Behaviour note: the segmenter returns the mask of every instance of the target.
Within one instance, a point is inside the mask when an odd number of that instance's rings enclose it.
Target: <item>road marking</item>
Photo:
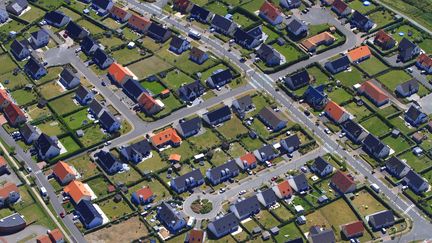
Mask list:
[[[411,204],[403,213],[403,214],[407,214],[411,209],[415,207],[415,204]]]

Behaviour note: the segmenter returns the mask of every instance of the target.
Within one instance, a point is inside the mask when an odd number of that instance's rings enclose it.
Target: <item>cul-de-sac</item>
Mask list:
[[[364,242],[425,243],[432,241],[432,0],[1,0],[0,5],[0,241],[14,243],[85,243],[163,242],[174,243],[247,243],[251,242],[308,243]]]

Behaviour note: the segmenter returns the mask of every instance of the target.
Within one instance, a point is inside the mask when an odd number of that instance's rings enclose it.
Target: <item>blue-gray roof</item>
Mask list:
[[[187,181],[191,181],[191,179],[196,182],[199,181],[203,180],[203,177],[200,170],[198,169],[196,169],[181,176],[172,179],[177,187],[180,188],[187,187]]]
[[[227,116],[231,114],[231,111],[229,107],[225,105],[225,106],[222,107],[218,109],[206,113],[203,115],[206,115],[208,119],[211,123],[214,121],[216,121],[221,118]]]
[[[219,179],[227,174],[232,173],[236,171],[239,171],[239,169],[236,162],[233,160],[231,160],[219,166],[209,169],[210,174],[212,178],[216,180]]]

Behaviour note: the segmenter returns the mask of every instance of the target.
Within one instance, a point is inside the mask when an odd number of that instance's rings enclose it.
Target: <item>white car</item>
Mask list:
[[[242,195],[246,193],[246,190],[241,190],[239,193],[239,195]]]
[[[324,129],[324,130],[326,134],[331,134],[331,131],[327,128]]]

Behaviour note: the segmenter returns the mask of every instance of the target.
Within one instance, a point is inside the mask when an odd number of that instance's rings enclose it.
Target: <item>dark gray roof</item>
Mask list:
[[[323,229],[325,230],[318,229],[311,227],[310,232],[311,235],[310,236],[312,243],[332,243],[336,242],[335,235],[334,237],[334,232],[330,229]]]
[[[320,173],[329,165],[330,165],[327,161],[320,156],[316,158],[313,164],[313,165]]]
[[[229,173],[233,173],[235,171],[239,171],[239,169],[235,161],[233,160],[231,160],[219,166],[209,169],[210,174],[213,179],[219,179]]]
[[[400,42],[398,47],[400,51],[401,50],[407,50],[411,51],[411,50],[416,48],[418,46],[412,42],[408,39],[404,37]]]
[[[3,229],[9,229],[21,226],[25,225],[26,223],[23,217],[19,213],[15,213],[1,219],[0,222],[0,228]]]
[[[108,59],[110,58],[108,54],[103,50],[101,48],[97,48],[94,53],[93,55],[93,59],[95,62],[96,63],[102,64],[103,63]]]
[[[265,206],[269,206],[275,203],[278,199],[273,189],[272,188],[268,188],[261,192],[261,194],[265,202]]]
[[[75,93],[76,97],[77,97],[82,100],[83,99],[88,95],[91,91],[90,91],[86,88],[85,87],[80,85],[76,90]]]
[[[88,53],[89,53],[93,46],[98,44],[97,43],[97,42],[89,36],[86,36],[82,39],[81,44],[81,48],[83,52]]]
[[[419,109],[420,108],[414,105],[411,105],[407,112],[405,114],[407,117],[414,121],[422,114],[422,111]]]
[[[234,33],[234,37],[236,41],[242,45],[244,45],[248,46],[252,44],[255,39],[255,37],[251,35],[246,31],[238,27]]]
[[[98,7],[102,9],[107,10],[107,9],[109,5],[112,1],[110,0],[93,0],[92,3],[96,5]]]
[[[209,224],[213,225],[216,231],[222,233],[228,231],[234,227],[239,225],[239,221],[237,217],[233,214],[235,213],[229,213],[225,215],[209,223]]]
[[[342,128],[347,132],[351,134],[353,137],[358,138],[364,131],[362,127],[357,123],[350,119],[347,119],[347,120],[341,123]]]
[[[225,106],[222,107],[212,111],[210,111],[204,114],[205,115],[206,115],[208,119],[211,123],[218,120],[219,119],[223,117],[227,116],[231,114],[231,111],[229,107],[225,105]]]
[[[352,21],[355,21],[358,25],[362,26],[366,24],[369,20],[370,19],[366,17],[366,16],[361,13],[357,11],[355,11],[352,16]]]
[[[287,26],[287,30],[293,33],[297,31],[301,28],[305,26],[305,24],[304,24],[300,21],[298,19],[294,18]]]
[[[26,47],[24,42],[23,41],[19,41],[15,39],[10,46],[11,50],[16,54],[20,54],[23,49],[27,49],[27,47]]]
[[[346,66],[350,64],[350,61],[347,55],[343,56],[332,61],[330,61],[327,63],[325,64],[330,65],[335,69],[336,69]]]
[[[95,154],[95,155],[98,159],[99,164],[104,168],[104,170],[108,172],[112,167],[121,162],[111,153],[106,151],[101,150],[101,151]]]
[[[410,187],[418,188],[426,182],[426,180],[421,176],[412,170],[410,170],[406,175],[404,179]]]
[[[179,92],[181,92],[187,96],[188,96],[193,92],[199,95],[203,94],[205,91],[205,87],[201,84],[200,80],[196,80],[196,81],[183,85],[179,88]]]
[[[132,144],[124,148],[124,150],[128,155],[129,157],[133,154],[139,153],[138,154],[144,155],[150,152],[151,151],[151,147],[150,143],[146,140],[145,139],[138,142]]]
[[[413,79],[407,81],[399,85],[403,92],[409,93],[415,90],[418,90],[419,88],[419,81],[418,83],[417,79],[413,78]]]
[[[171,40],[170,45],[171,46],[178,49],[179,48],[183,45],[184,42],[187,42],[187,40],[178,36],[173,36]]]
[[[394,156],[391,157],[391,158],[386,161],[386,167],[392,170],[397,174],[399,175],[406,167],[408,167],[407,165],[396,157]]]
[[[211,24],[227,32],[233,23],[232,21],[220,15],[216,14],[215,15],[212,20]]]
[[[180,123],[179,122],[179,126],[183,132],[185,134],[190,132],[193,131],[200,129],[202,125],[201,119],[200,117],[196,117],[191,119],[190,119]]]
[[[274,48],[269,45],[265,44],[262,44],[258,50],[256,51],[258,56],[262,59],[267,62],[275,57],[281,60],[281,54],[274,49]]]
[[[60,74],[61,78],[68,84],[76,78],[77,78],[77,77],[73,71],[69,68],[64,68]]]
[[[268,107],[263,107],[265,108],[262,108],[258,115],[269,125],[272,129],[278,126],[280,122],[284,122],[285,121],[283,117],[279,114],[281,113],[276,112],[272,109]]]
[[[90,201],[86,200],[82,200],[75,206],[75,210],[79,212],[80,216],[81,216],[80,219],[85,225],[89,224],[96,218],[101,218],[102,221],[102,217],[97,210]]]
[[[26,70],[27,70],[33,75],[37,73],[40,69],[44,69],[44,66],[38,61],[34,58],[33,57],[29,59],[29,60],[25,65]]]
[[[283,139],[285,143],[286,143],[288,147],[296,147],[300,146],[301,143],[299,137],[295,134],[293,135],[292,135],[284,139]]]
[[[369,149],[370,149],[370,152],[375,153],[379,153],[386,145],[378,138],[371,134],[369,134],[365,139],[363,142],[364,145]]]
[[[237,210],[240,216],[241,217],[246,215],[250,215],[257,211],[258,210],[259,212],[260,208],[260,204],[258,200],[256,195],[250,197],[245,199],[238,202],[233,205]]]
[[[261,156],[266,157],[270,157],[277,154],[277,152],[273,147],[272,145],[263,145],[261,148],[257,149],[258,152]]]
[[[123,85],[123,89],[135,100],[137,100],[143,92],[147,92],[145,88],[137,81],[133,79],[129,79],[125,81]]]
[[[43,155],[47,154],[46,153],[52,146],[57,148],[60,149],[56,141],[54,141],[51,137],[44,133],[42,133],[38,138],[36,141],[35,146],[38,150],[40,150]]]
[[[257,26],[247,31],[248,34],[255,38],[261,38],[263,34],[262,27],[260,24],[259,26]]]
[[[203,177],[200,170],[198,169],[196,169],[181,176],[174,178],[173,180],[179,189],[180,188],[187,187],[187,180],[190,181],[190,179],[194,179],[192,180],[197,181],[203,180]]]
[[[183,216],[180,212],[176,210],[169,204],[165,202],[162,202],[159,207],[160,207],[158,210],[158,216],[162,221],[165,225],[171,225],[181,220],[184,220]]]
[[[204,20],[207,19],[207,18],[210,13],[210,11],[206,10],[206,9],[199,6],[195,4],[194,4],[192,8],[190,13],[191,13],[192,16],[196,16]]]
[[[252,105],[253,105],[251,96],[250,95],[246,95],[237,99],[236,100],[238,104],[240,109],[245,110]]]
[[[100,115],[98,114],[103,110],[103,106],[95,99],[90,103],[89,107],[92,112],[96,115]]]
[[[21,129],[19,129],[22,136],[26,141],[32,134],[36,133],[36,128],[32,125],[28,123],[26,123],[21,127],[19,128]]]
[[[109,129],[115,122],[119,122],[118,121],[110,112],[105,110],[101,115],[99,119],[100,122],[103,128],[104,127],[105,129]]]
[[[166,34],[166,33],[171,32],[169,29],[163,28],[163,26],[152,22],[148,30],[148,31],[159,38],[163,38]]]
[[[84,32],[85,32],[84,28],[83,28],[79,25],[73,21],[70,21],[66,27],[66,30],[68,34],[72,39],[76,39],[79,38],[83,31]]]
[[[305,175],[306,174],[301,173],[300,174],[293,176],[292,179],[299,190],[302,190],[308,187],[308,184],[307,179]]]
[[[28,2],[25,0],[14,0],[16,1],[11,1],[6,7],[6,9],[14,14],[21,14],[28,6]]]
[[[231,72],[230,69],[226,69],[226,70],[221,71],[214,74],[210,77],[215,85],[215,86],[228,80],[231,80],[233,77]]]
[[[295,87],[299,87],[304,86],[308,84],[310,80],[309,74],[308,74],[307,70],[303,70],[301,71],[296,73],[286,78],[289,79],[290,79],[294,86]]]
[[[55,11],[51,11],[47,13],[46,12],[45,19],[48,21],[56,24],[60,24],[63,20],[65,18],[70,18],[63,13],[63,12],[56,10]]]
[[[394,222],[394,215],[392,211],[390,210],[383,210],[385,211],[378,212],[369,216],[369,220],[373,219],[374,223],[375,222],[374,226],[378,226],[385,225],[388,223]]]

